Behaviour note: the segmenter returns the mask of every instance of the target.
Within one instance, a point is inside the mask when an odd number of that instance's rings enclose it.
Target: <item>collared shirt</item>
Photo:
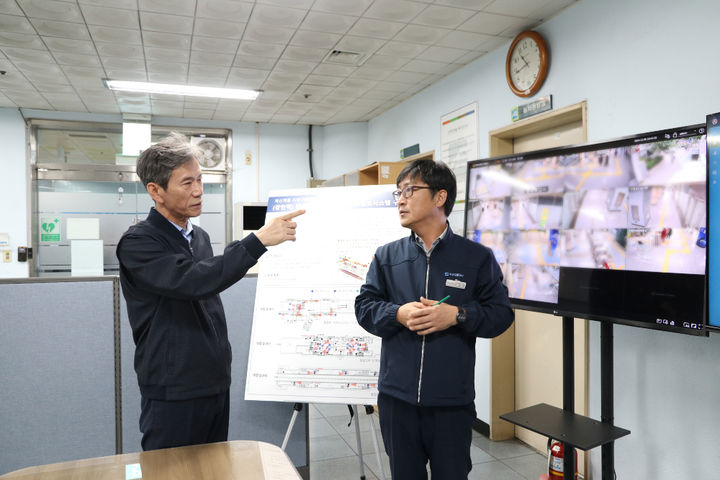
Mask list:
[[[192,224],[188,219],[187,224],[187,228],[184,228],[180,226],[169,220],[168,220],[184,237],[188,242],[188,244],[190,244],[192,239],[192,236],[193,228]]]
[[[446,221],[446,226],[444,230],[440,236],[434,241],[429,249],[427,249],[424,241],[418,236],[413,231],[413,236],[414,240],[423,250],[426,254],[426,256],[429,256],[438,243],[445,237],[448,231],[448,224]]]

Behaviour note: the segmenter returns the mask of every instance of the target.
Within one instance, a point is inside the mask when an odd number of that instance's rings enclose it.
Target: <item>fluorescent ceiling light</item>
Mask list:
[[[112,90],[136,92],[192,96],[254,100],[260,93],[259,91],[227,88],[205,87],[174,84],[166,84],[145,82],[110,80],[105,79],[104,82],[108,89]]]

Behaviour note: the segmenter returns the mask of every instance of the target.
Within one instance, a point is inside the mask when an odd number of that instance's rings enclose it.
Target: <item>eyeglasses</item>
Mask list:
[[[393,192],[393,196],[395,201],[399,201],[401,194],[407,199],[411,198],[416,190],[425,189],[430,189],[433,187],[425,186],[420,186],[410,185],[403,188],[404,189],[399,189]]]

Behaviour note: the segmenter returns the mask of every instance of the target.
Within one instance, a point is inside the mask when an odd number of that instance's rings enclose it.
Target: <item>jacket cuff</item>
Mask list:
[[[250,233],[240,241],[240,242],[251,256],[257,260],[267,251],[267,249],[256,236],[254,233]]]

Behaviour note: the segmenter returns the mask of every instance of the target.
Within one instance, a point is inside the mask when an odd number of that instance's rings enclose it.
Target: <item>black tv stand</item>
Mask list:
[[[565,452],[571,452],[570,448],[577,448],[584,451],[601,446],[602,458],[602,480],[614,480],[614,441],[630,433],[629,430],[614,426],[613,355],[613,323],[601,321],[601,422],[582,415],[574,414],[574,318],[563,315],[563,410],[543,403],[499,416],[509,422],[564,443]],[[574,456],[566,453],[564,457],[564,472],[575,472]]]

